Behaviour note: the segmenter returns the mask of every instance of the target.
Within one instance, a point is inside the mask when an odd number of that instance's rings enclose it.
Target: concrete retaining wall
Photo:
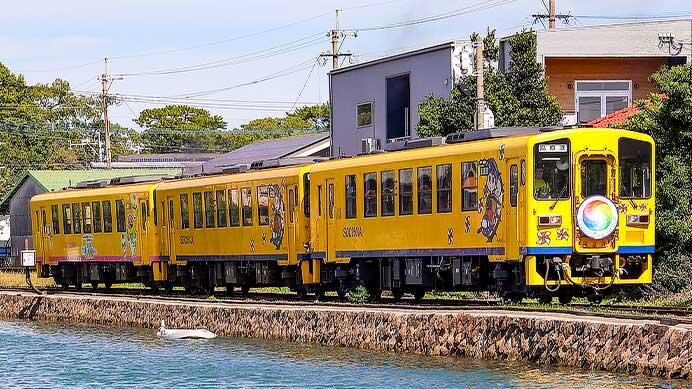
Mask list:
[[[216,304],[203,301],[196,303],[174,303],[153,299],[44,296],[0,293],[0,317],[56,322],[75,322],[119,326],[156,328],[163,318],[171,328],[207,328],[221,336],[269,339],[378,350],[436,355],[453,355],[487,359],[512,360],[667,377],[691,378],[692,361],[689,354],[692,347],[692,332],[686,325],[669,326],[650,321],[577,317],[573,315],[472,310],[457,312],[436,311],[423,313],[393,308],[384,308],[373,311],[362,308],[341,308],[318,306],[243,305],[230,303]]]

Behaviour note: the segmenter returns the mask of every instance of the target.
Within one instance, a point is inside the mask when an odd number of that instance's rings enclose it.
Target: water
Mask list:
[[[684,381],[662,381],[648,378],[570,369],[543,368],[521,363],[491,362],[457,358],[418,356],[278,342],[218,338],[210,341],[165,341],[157,339],[153,330],[118,329],[79,325],[46,324],[14,321],[0,321],[0,387],[151,387],[160,388],[183,387],[294,388],[436,388],[483,387],[500,388],[651,387],[666,388],[685,385]]]

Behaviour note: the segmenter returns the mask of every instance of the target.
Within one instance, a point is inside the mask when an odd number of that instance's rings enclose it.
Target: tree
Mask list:
[[[562,118],[562,113],[556,98],[548,94],[542,67],[536,60],[536,48],[535,33],[528,32],[519,33],[509,39],[511,64],[506,74],[500,72],[491,65],[498,60],[499,49],[495,37],[495,30],[489,30],[484,40],[484,99],[494,114],[496,127],[521,126],[545,126],[558,124]],[[422,136],[441,136],[460,131],[471,131],[474,127],[474,115],[476,111],[476,97],[474,92],[470,97],[461,92],[461,85],[452,88],[450,100],[430,95],[420,106],[419,111],[420,120],[417,129],[418,134]],[[460,81],[468,90],[476,91],[476,76],[466,76]]]
[[[241,125],[241,128],[245,130],[305,130],[309,129],[324,130],[329,129],[330,106],[328,103],[310,106],[305,106],[297,109],[293,112],[287,112],[285,117],[268,117],[251,120],[249,123]]]
[[[692,287],[692,261],[689,253],[692,252],[692,193],[689,189],[689,183],[692,179],[692,167],[690,163],[692,152],[692,65],[688,64],[669,68],[662,68],[649,77],[660,93],[650,94],[649,99],[637,102],[639,112],[628,119],[621,127],[651,135],[656,143],[656,238],[655,271],[654,275],[655,285],[664,290],[676,292]]]
[[[207,151],[214,148],[213,133],[226,128],[227,123],[218,115],[212,115],[208,110],[184,105],[169,105],[162,108],[148,109],[143,110],[134,122],[145,128],[141,138],[144,151],[158,153],[201,151]]]

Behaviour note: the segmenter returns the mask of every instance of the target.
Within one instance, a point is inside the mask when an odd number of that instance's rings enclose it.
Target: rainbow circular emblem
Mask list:
[[[617,226],[618,222],[618,212],[614,203],[606,197],[599,195],[595,195],[587,198],[580,205],[577,212],[577,223],[582,233],[587,236],[593,239],[601,239],[606,237],[613,233]]]

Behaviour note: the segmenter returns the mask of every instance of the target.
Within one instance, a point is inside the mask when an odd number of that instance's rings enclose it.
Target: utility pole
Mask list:
[[[546,18],[549,22],[548,26],[550,30],[556,28],[556,20],[559,19],[564,23],[569,25],[570,19],[574,18],[569,14],[556,14],[556,0],[549,0],[549,4],[546,10],[549,13],[534,14],[530,15],[534,18],[534,24],[539,21],[542,23]],[[544,29],[546,24],[543,24]]]
[[[104,134],[106,168],[110,170],[112,167],[111,148],[110,129],[110,125],[108,117],[108,92],[113,81],[116,80],[122,80],[122,77],[111,77],[108,73],[108,59],[107,56],[104,60],[104,73],[99,78],[102,83],[102,106],[103,112]]]
[[[350,53],[339,53],[340,45],[340,41],[348,36],[357,37],[357,32],[349,33],[340,30],[339,25],[339,14],[340,10],[338,9],[334,12],[336,12],[336,19],[335,28],[330,30],[326,35],[331,38],[332,49],[331,53],[327,52],[320,54],[320,57],[332,57],[332,70],[335,70],[339,68],[339,57],[349,57],[353,55]]]
[[[476,50],[476,99],[477,103],[476,124],[476,129],[478,130],[483,128],[485,103],[484,100],[484,88],[483,81],[484,83],[483,74],[484,70],[483,45],[483,38],[479,33],[475,41]]]

